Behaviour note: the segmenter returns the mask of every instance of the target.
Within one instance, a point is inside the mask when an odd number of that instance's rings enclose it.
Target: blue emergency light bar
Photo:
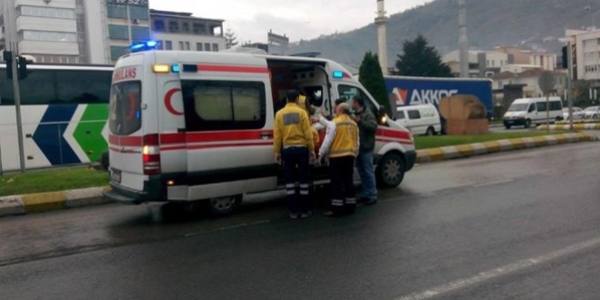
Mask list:
[[[333,78],[339,79],[344,78],[344,72],[342,71],[333,71]]]
[[[156,49],[159,43],[158,41],[151,40],[149,41],[133,44],[130,48],[131,53],[133,53],[145,51],[152,50]]]

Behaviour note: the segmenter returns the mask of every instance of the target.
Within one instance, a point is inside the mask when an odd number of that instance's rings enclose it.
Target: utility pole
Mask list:
[[[12,66],[12,74],[14,98],[15,106],[19,156],[20,164],[20,170],[23,174],[26,168],[25,163],[24,145],[23,130],[19,84],[18,65],[18,45],[16,31],[16,19],[14,5],[12,1],[7,1],[10,3],[4,3],[5,28],[8,28],[7,41],[8,50],[11,52],[11,61],[6,63],[10,63]]]
[[[467,26],[467,16],[466,5],[465,0],[458,0],[459,6],[459,42],[460,64],[460,77],[465,78],[469,78],[469,58],[468,49]]]
[[[567,98],[568,100],[569,130],[573,132],[573,93],[572,88],[574,75],[573,70],[573,60],[572,45],[570,40],[567,44],[567,63],[568,68],[567,81]]]

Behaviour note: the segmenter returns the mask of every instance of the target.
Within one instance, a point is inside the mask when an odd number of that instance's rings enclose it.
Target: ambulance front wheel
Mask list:
[[[385,155],[378,165],[376,171],[376,177],[377,185],[382,188],[391,188],[396,187],[400,185],[404,178],[405,172],[405,163],[403,158],[399,155],[395,153],[390,153]]]
[[[237,209],[241,203],[242,198],[241,194],[236,196],[230,196],[210,199],[205,202],[211,215],[222,216],[229,215],[233,213]]]

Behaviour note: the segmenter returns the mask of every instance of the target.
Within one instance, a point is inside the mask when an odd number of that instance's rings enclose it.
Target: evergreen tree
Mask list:
[[[423,77],[453,77],[450,67],[443,63],[440,55],[434,47],[428,45],[427,40],[420,34],[415,40],[411,41],[406,40],[403,44],[403,54],[399,55],[396,64],[396,75]]]
[[[226,49],[229,49],[237,45],[238,45],[238,43],[236,35],[231,29],[227,29],[226,34],[225,32],[224,36],[226,40]]]
[[[382,70],[377,55],[367,51],[359,69],[359,80],[361,83],[375,99],[381,107],[385,108],[386,112],[390,113],[390,104]]]

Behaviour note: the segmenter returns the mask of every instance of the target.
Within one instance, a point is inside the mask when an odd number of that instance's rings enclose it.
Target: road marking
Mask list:
[[[600,245],[600,238],[596,238],[567,247],[548,254],[524,260],[494,269],[482,272],[471,278],[460,279],[425,291],[398,298],[395,300],[421,300],[430,299],[451,292],[468,287],[502,276],[520,271],[524,269],[539,265],[556,259]]]
[[[254,222],[246,223],[219,228],[217,229],[200,232],[184,234],[183,236],[186,237],[190,237],[207,234],[225,231],[241,228],[246,227],[258,225],[265,224],[270,222],[270,220],[261,220],[263,221],[258,221]]]

